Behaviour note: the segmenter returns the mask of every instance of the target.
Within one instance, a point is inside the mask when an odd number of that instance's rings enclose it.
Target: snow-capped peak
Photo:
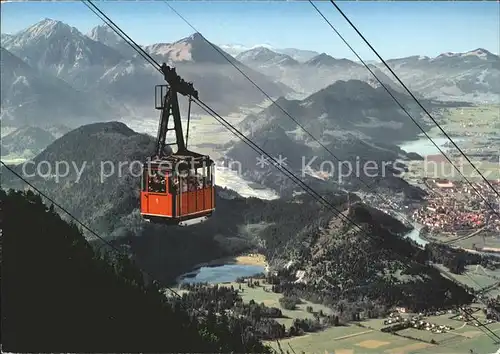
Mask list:
[[[26,34],[28,34],[30,39],[43,36],[48,38],[49,37],[57,32],[64,31],[68,33],[78,30],[60,21],[55,20],[47,18],[45,19],[29,27],[23,31]]]
[[[484,49],[480,48],[478,48],[478,49],[461,54],[462,57],[470,56],[474,56],[479,58],[485,60],[487,59],[489,55],[493,55],[490,52]]]
[[[204,43],[205,41],[204,37],[200,33],[196,32],[189,36],[181,39],[173,43],[174,45],[177,44],[192,45],[196,45],[199,43]]]
[[[120,37],[114,32],[112,28],[107,25],[100,25],[91,29],[87,34],[88,37],[96,41],[100,41],[100,40],[113,38],[114,39],[119,39]]]
[[[469,58],[477,58],[483,60],[487,60],[493,57],[498,57],[493,54],[487,50],[482,48],[477,48],[477,49],[470,51],[462,53],[453,52],[449,52],[443,53],[433,59],[452,58],[460,58],[458,57],[464,58],[468,57]]]
[[[243,59],[256,59],[259,57],[265,56],[266,58],[279,56],[280,54],[274,52],[268,48],[264,47],[256,47],[243,52],[238,55],[238,58]]]
[[[274,51],[274,47],[268,44],[259,44],[251,46],[244,45],[240,44],[220,44],[222,45],[217,45],[226,52],[234,56],[250,50],[262,47],[262,48],[266,48]]]
[[[237,55],[236,58],[244,62],[253,62],[262,64],[287,65],[294,65],[299,63],[286,54],[278,53],[266,47],[257,47],[252,49],[245,51]]]
[[[173,43],[159,43],[147,46],[145,50],[154,55],[162,56],[164,60],[175,62],[195,62],[199,63],[203,62],[207,63],[226,64],[229,57],[224,58],[218,50],[214,49],[213,45],[199,33],[194,33],[191,35],[181,39]]]

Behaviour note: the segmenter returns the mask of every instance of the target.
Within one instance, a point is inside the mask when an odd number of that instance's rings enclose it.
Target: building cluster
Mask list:
[[[416,329],[430,331],[434,333],[445,333],[454,329],[450,326],[436,324],[428,322],[423,319],[423,314],[419,314],[414,316],[405,317],[398,313],[391,313],[388,318],[384,320],[384,325],[391,326],[400,325],[401,329],[406,328],[414,328]]]
[[[426,205],[413,213],[413,217],[416,222],[428,227],[431,231],[455,233],[462,231],[472,231],[482,228],[496,232],[500,232],[500,199],[486,182],[473,183],[474,189],[466,182],[455,182],[444,180],[427,180],[426,183],[432,192],[428,198]],[[496,181],[491,182],[495,189],[500,190],[500,184]],[[483,196],[487,203],[478,195],[478,191]],[[496,210],[496,214],[492,209]]]
[[[427,321],[423,318],[431,316],[436,316],[449,315],[451,319],[455,319],[468,325],[477,327],[483,324],[490,324],[496,321],[490,316],[486,316],[486,320],[482,319],[478,321],[476,316],[471,316],[471,314],[477,311],[467,306],[463,308],[435,311],[424,313],[420,313],[413,315],[406,315],[404,309],[398,308],[396,312],[391,313],[383,322],[386,327],[384,331],[397,331],[410,328],[421,330],[429,331],[433,333],[440,334],[449,332],[455,329],[451,326],[438,324]],[[488,308],[483,311],[488,315]]]

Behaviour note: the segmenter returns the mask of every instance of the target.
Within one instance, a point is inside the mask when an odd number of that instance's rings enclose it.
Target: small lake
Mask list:
[[[425,137],[417,139],[419,140],[411,141],[398,145],[401,149],[407,152],[413,152],[423,156],[430,155],[435,155],[440,153],[439,151],[430,140]],[[432,138],[435,144],[439,146],[445,153],[447,149],[443,146],[450,141],[445,137],[441,138]],[[459,139],[452,139],[456,142]]]
[[[232,264],[224,264],[226,265],[208,266],[204,266],[194,271],[185,274],[179,277],[179,283],[215,283],[234,282],[237,278],[244,277],[250,277],[257,274],[265,272],[265,267],[258,265]],[[421,225],[415,224],[414,229],[406,234],[405,236],[413,240],[423,248],[428,242],[420,237],[420,233]]]
[[[265,267],[258,265],[230,264],[225,265],[217,266],[206,266],[200,268],[195,271],[185,274],[179,278],[179,283],[196,283],[200,282],[215,283],[232,282],[241,277],[248,277],[265,272]]]
[[[250,277],[257,274],[265,272],[265,267],[260,265],[230,264],[224,264],[226,265],[203,266],[198,269],[183,275],[179,278],[179,283],[215,283],[234,282],[237,278],[244,277]],[[423,248],[428,242],[420,237],[420,230],[422,226],[414,223],[414,229],[406,234],[405,236],[413,240]]]

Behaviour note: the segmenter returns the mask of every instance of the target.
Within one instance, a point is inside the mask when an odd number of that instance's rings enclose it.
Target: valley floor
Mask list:
[[[443,117],[438,122],[441,126],[473,163],[478,170],[489,179],[494,180],[500,178],[499,158],[500,154],[499,142],[500,130],[500,105],[483,105],[477,106],[450,109],[443,113]],[[439,160],[437,168],[432,162],[441,156],[440,151],[423,135],[419,140],[404,145],[409,149],[415,148],[421,151],[412,151],[427,157],[428,161],[414,161],[410,166],[410,172],[407,177],[413,180],[424,177],[435,178],[447,178],[453,180],[461,180],[462,176],[456,172],[451,164],[443,158]],[[473,182],[482,179],[471,165],[462,157],[460,153],[444,135],[438,127],[434,127],[427,133],[431,138],[450,158],[456,164],[461,168],[464,175]],[[432,155],[433,161],[429,160]]]
[[[269,341],[266,343],[279,351],[279,346],[285,351],[300,353],[338,353],[345,354],[368,353],[401,354],[419,353],[426,354],[445,354],[460,353],[469,354],[472,348],[476,354],[493,354],[499,347],[486,334],[473,324],[467,324],[447,313],[436,316],[425,317],[425,321],[433,324],[450,326],[454,329],[446,333],[436,333],[411,328],[396,332],[396,334],[384,333],[379,330],[384,327],[382,319],[375,319],[353,323],[346,326],[332,327],[322,331],[276,341]],[[278,300],[282,295],[269,291],[270,285],[261,282],[259,286],[251,288],[245,284],[231,283],[219,284],[225,286],[242,287],[241,295],[245,303],[253,300],[257,303],[263,303],[267,306],[281,308]],[[304,301],[304,303],[297,306],[297,310],[287,310],[281,309],[286,318],[276,319],[288,329],[292,324],[295,318],[314,318],[313,314],[307,312],[306,307],[311,306],[314,312],[322,310],[326,315],[333,312],[325,306]],[[500,322],[488,324],[488,328],[500,335]],[[482,323],[486,322],[485,315],[478,309],[475,315]],[[480,309],[482,305],[478,304],[471,304],[472,308]],[[430,344],[432,339],[437,344]]]

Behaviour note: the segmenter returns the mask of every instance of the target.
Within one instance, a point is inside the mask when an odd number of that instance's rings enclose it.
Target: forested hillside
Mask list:
[[[267,352],[266,348],[249,334],[241,335],[242,326],[235,322],[222,324],[216,317],[206,318],[199,322],[193,315],[161,294],[154,284],[146,283],[141,272],[127,257],[110,254],[98,254],[87,242],[75,225],[66,223],[55,213],[53,207],[44,206],[40,197],[30,192],[0,191],[3,230],[2,241],[2,337],[3,351],[12,352],[257,352]]]
[[[375,316],[382,314],[385,310],[394,306],[403,306],[416,311],[446,308],[468,303],[473,299],[463,288],[445,278],[435,269],[429,265],[429,250],[420,248],[413,242],[399,236],[408,231],[403,224],[384,213],[360,203],[356,203],[348,210],[344,210],[344,217],[338,216],[323,219],[320,224],[296,236],[289,248],[279,254],[287,266],[277,268],[277,275],[271,280],[275,285],[273,291],[308,299],[313,302],[320,303],[332,308],[349,307],[349,313],[354,314],[364,311],[370,311]],[[278,237],[274,235],[273,243],[279,242]],[[274,248],[272,243],[267,249],[272,252]]]

